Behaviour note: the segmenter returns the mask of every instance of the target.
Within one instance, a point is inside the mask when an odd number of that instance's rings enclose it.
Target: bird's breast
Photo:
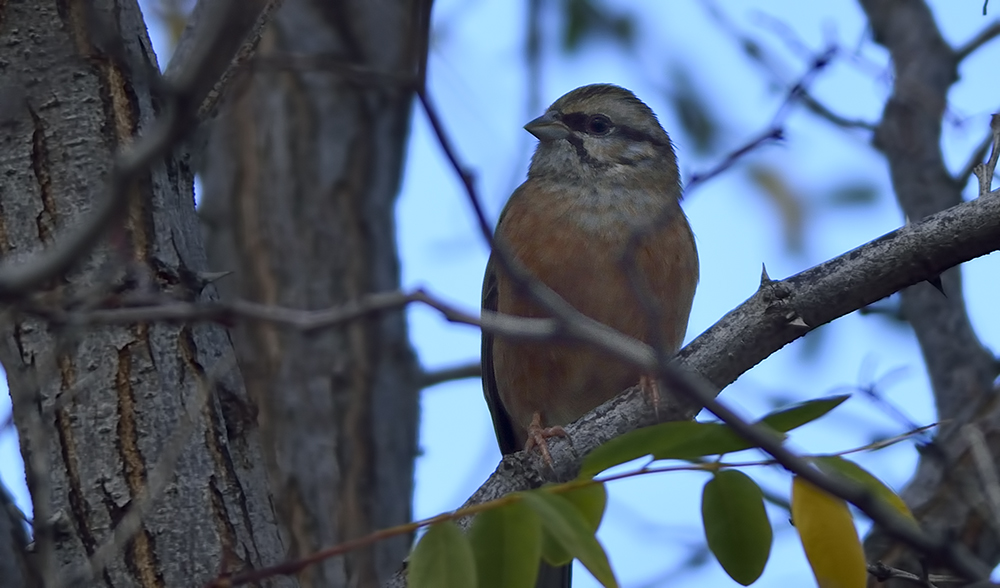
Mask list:
[[[509,203],[496,234],[506,241],[514,255],[531,273],[586,316],[643,341],[658,340],[674,352],[683,339],[699,270],[692,233],[675,198],[638,196],[627,192],[612,198],[582,192],[558,195],[525,192],[522,187]],[[514,422],[525,427],[533,412],[542,412],[547,424],[566,424],[637,381],[640,375],[634,368],[607,357],[593,349],[557,342],[529,344],[497,339],[494,352],[499,393]],[[531,317],[547,316],[535,302],[503,276],[503,269],[498,267],[498,312]],[[643,297],[653,300],[657,312],[651,317]],[[639,292],[629,278],[637,275],[642,281]]]
[[[526,198],[523,204],[526,213],[536,218],[539,223],[557,230],[575,233],[583,237],[605,243],[624,241],[634,231],[643,229],[655,223],[667,221],[670,214],[682,214],[675,197],[646,190],[622,187],[606,188],[600,185],[591,185],[567,192],[540,192],[537,198]]]

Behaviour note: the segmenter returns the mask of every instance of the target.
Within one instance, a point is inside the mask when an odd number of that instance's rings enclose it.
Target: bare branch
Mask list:
[[[196,5],[189,18],[176,48],[163,76],[166,81],[174,87],[176,93],[186,95],[190,102],[186,107],[200,116],[211,110],[217,102],[225,86],[232,78],[238,68],[251,56],[270,17],[283,0],[245,0],[240,2],[232,0],[201,0]]]
[[[858,119],[850,119],[836,113],[831,110],[815,98],[807,91],[803,90],[799,95],[799,99],[807,109],[836,126],[846,129],[861,129],[869,131],[874,131],[877,126],[873,123]]]
[[[424,372],[419,379],[419,384],[421,388],[426,388],[447,382],[464,379],[480,378],[482,374],[481,364],[478,360],[464,365],[460,365],[448,368]]]
[[[936,588],[937,584],[953,583],[964,584],[968,584],[965,579],[952,576],[929,574],[925,578],[909,572],[888,566],[882,562],[878,562],[867,566],[868,573],[880,582],[893,578],[903,579],[928,588]]]
[[[993,135],[991,131],[982,140],[973,151],[968,160],[959,173],[955,175],[954,179],[956,184],[964,187],[969,178],[973,176],[975,168],[982,163],[983,159],[993,142]]]
[[[798,101],[802,101],[809,108],[840,126],[847,127],[874,129],[873,125],[860,121],[851,121],[835,114],[813,98],[808,93],[808,87],[821,71],[826,68],[837,54],[837,48],[832,46],[822,52],[813,56],[808,67],[795,83],[790,86],[783,101],[772,118],[769,128],[745,145],[728,154],[721,162],[707,172],[693,174],[686,182],[685,189],[689,193],[700,184],[716,176],[730,168],[742,157],[768,142],[783,140],[783,125],[791,110],[791,106]]]
[[[699,185],[711,179],[725,171],[731,167],[741,158],[748,153],[767,143],[774,141],[780,141],[784,139],[783,130],[779,127],[771,127],[741,147],[729,153],[719,164],[705,172],[697,173],[692,174],[685,184],[686,190],[689,192]]]
[[[956,60],[960,61],[964,59],[981,47],[999,35],[1000,35],[1000,21],[999,19],[986,27],[964,45],[955,50],[955,56]],[[984,6],[984,16],[985,14],[985,4]]]
[[[101,324],[129,324],[149,322],[178,322],[209,321],[230,324],[237,319],[251,319],[280,324],[306,333],[331,327],[380,311],[396,309],[426,296],[422,291],[409,294],[398,292],[374,294],[353,303],[325,310],[312,311],[270,306],[243,300],[228,302],[179,302],[157,298],[132,298],[124,301],[130,305],[125,308],[71,311],[42,306],[26,307],[25,311],[36,314],[57,325],[76,327]]]

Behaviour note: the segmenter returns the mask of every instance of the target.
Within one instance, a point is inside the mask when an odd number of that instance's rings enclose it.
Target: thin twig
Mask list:
[[[818,116],[839,127],[846,129],[860,129],[873,132],[878,128],[874,123],[858,119],[850,119],[836,113],[813,97],[808,91],[803,90],[799,95],[799,99],[806,108]]]
[[[252,58],[265,28],[275,12],[282,4],[284,0],[267,0],[266,4],[258,13],[235,55],[230,61],[225,70],[219,75],[218,79],[199,104],[197,115],[199,120],[204,120],[215,110],[225,91],[232,83],[241,68],[245,66]],[[252,15],[253,11],[243,11]]]
[[[962,168],[961,171],[954,176],[954,180],[959,186],[964,186],[971,176],[972,177],[977,166],[981,164],[988,150],[993,142],[993,137],[992,132],[986,135],[973,151],[966,163]]]
[[[417,381],[420,388],[426,388],[447,382],[464,379],[480,378],[482,374],[481,362],[476,361],[467,364],[452,367],[423,372]]]
[[[478,317],[450,305],[423,290],[419,289],[409,293],[399,292],[372,293],[356,301],[322,310],[304,310],[260,304],[243,300],[228,302],[201,302],[147,301],[141,305],[125,308],[79,311],[68,311],[39,306],[22,308],[24,312],[34,314],[57,325],[71,327],[159,322],[180,322],[211,321],[230,325],[237,320],[252,320],[268,322],[305,333],[332,328],[378,313],[399,308],[412,303],[420,303],[438,311],[449,322],[476,326],[493,333],[521,340],[550,340],[561,332],[554,319],[526,318],[485,311]]]
[[[978,49],[993,39],[1000,35],[1000,19],[992,23],[982,30],[965,44],[955,50],[955,55],[956,61],[960,61],[966,58]],[[985,14],[985,4],[984,6],[984,16]]]
[[[751,140],[743,146],[731,152],[716,166],[705,172],[697,172],[691,175],[685,184],[687,194],[700,184],[706,182],[725,171],[734,165],[740,158],[764,144],[774,141],[780,141],[784,139],[783,130],[779,127],[773,127],[768,129],[755,138]]]
[[[965,579],[953,576],[936,574],[928,574],[925,578],[921,576],[896,568],[887,565],[882,562],[875,562],[877,563],[867,565],[868,573],[875,577],[880,583],[890,579],[901,579],[910,581],[925,587],[935,588],[937,584],[945,584],[949,583],[966,584],[969,582]]]
[[[321,561],[365,547],[391,537],[410,534],[420,528],[449,521],[455,521],[476,515],[481,512],[495,509],[523,500],[519,494],[511,494],[498,499],[480,504],[463,507],[454,511],[440,514],[429,518],[376,531],[362,537],[344,542],[295,560],[291,560],[272,566],[234,575],[223,575],[206,584],[206,588],[230,588],[245,584],[254,583],[278,575],[293,575]],[[591,480],[578,480],[550,488],[549,491],[560,493],[601,483]]]
[[[802,100],[806,93],[808,87],[819,73],[828,66],[830,62],[836,55],[836,47],[829,47],[823,52],[813,57],[811,64],[795,83],[788,88],[784,99],[772,117],[769,128],[743,146],[730,153],[718,164],[706,172],[695,173],[690,176],[685,184],[685,189],[688,194],[700,184],[706,182],[730,168],[741,158],[759,147],[771,141],[779,141],[784,139],[783,124],[791,110],[791,106],[795,101]],[[823,108],[817,102],[813,101],[816,106]]]
[[[231,325],[236,319],[251,319],[280,324],[306,333],[331,327],[374,313],[399,308],[427,296],[420,290],[410,293],[394,292],[371,294],[358,301],[329,309],[316,311],[302,310],[266,305],[243,300],[200,302],[178,302],[156,298],[150,299],[138,298],[130,306],[122,308],[76,311],[67,311],[40,306],[26,307],[25,311],[39,315],[56,325],[75,327],[103,324],[131,324],[151,322],[176,322],[210,321]]]

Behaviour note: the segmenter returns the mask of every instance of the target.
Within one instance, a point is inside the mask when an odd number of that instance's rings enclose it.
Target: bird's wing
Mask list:
[[[493,336],[483,331],[482,336],[481,361],[484,395],[491,413],[499,448],[504,455],[523,450],[523,441],[516,437],[510,417],[504,407],[500,398],[494,371],[492,347],[493,347]],[[572,565],[553,567],[541,561],[535,588],[570,588],[571,584]],[[495,256],[491,254],[486,269],[483,286],[482,299],[482,309],[497,312],[498,291]]]
[[[498,390],[494,369],[493,346],[493,336],[484,331],[482,335],[481,356],[482,375],[484,395],[492,416],[495,432],[500,450],[504,455],[518,451],[523,448],[523,444],[516,437],[510,417],[503,405]],[[487,264],[483,285],[482,300],[482,309],[497,312],[498,305],[497,264],[492,253]]]

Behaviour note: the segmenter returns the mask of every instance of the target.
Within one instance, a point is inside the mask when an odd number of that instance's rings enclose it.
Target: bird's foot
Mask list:
[[[654,413],[659,420],[659,409],[661,397],[657,381],[654,377],[643,375],[640,379],[639,385],[642,391],[654,408]]]
[[[542,426],[540,413],[536,412],[533,416],[532,420],[527,429],[527,441],[525,445],[525,451],[529,450],[537,446],[544,460],[550,467],[554,467],[554,463],[549,452],[548,447],[547,439],[554,437],[568,437],[567,433],[561,426],[547,427]]]

